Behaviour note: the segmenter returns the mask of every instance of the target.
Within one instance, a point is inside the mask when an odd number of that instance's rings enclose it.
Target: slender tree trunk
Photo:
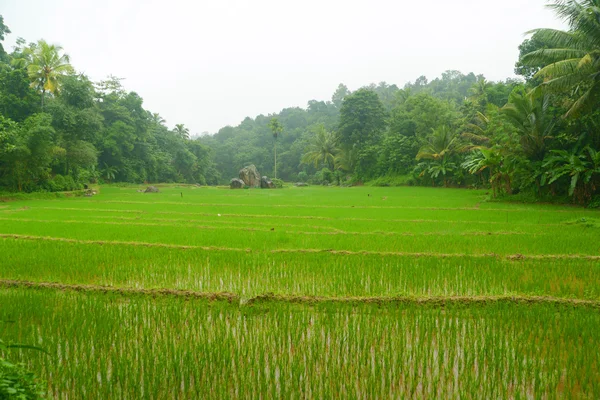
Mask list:
[[[276,180],[277,178],[277,139],[275,139],[274,154],[274,162],[275,160],[274,169],[274,176]]]
[[[41,106],[42,112],[44,111],[45,95],[45,89],[43,89],[42,92]]]

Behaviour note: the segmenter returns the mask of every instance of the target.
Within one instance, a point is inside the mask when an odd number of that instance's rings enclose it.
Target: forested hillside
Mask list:
[[[600,120],[599,103],[600,81],[600,22],[593,8],[595,1],[554,5],[557,15],[571,24],[568,32],[540,28],[521,44],[514,72],[521,77],[494,83],[479,75],[448,71],[432,81],[423,76],[401,87],[386,83],[373,84],[351,91],[342,83],[328,101],[310,100],[305,108],[286,108],[278,113],[245,118],[238,126],[221,128],[216,134],[191,140],[184,124],[169,130],[159,115],[143,109],[142,100],[135,92],[125,92],[116,77],[96,84],[74,70],[63,50],[42,40],[26,45],[22,39],[10,54],[0,48],[0,187],[6,191],[68,190],[89,182],[181,182],[207,184],[226,184],[246,165],[255,164],[261,173],[289,181],[308,181],[315,184],[360,184],[393,185],[400,184],[467,187],[490,187],[492,196],[520,194],[523,199],[563,198],[580,204],[600,204],[597,196],[600,179]],[[0,42],[10,30],[0,22]]]
[[[415,158],[420,147],[420,139],[427,137],[436,127],[447,126],[455,130],[464,125],[466,116],[479,110],[485,111],[489,105],[496,107],[505,106],[512,89],[523,86],[516,80],[494,83],[472,73],[465,75],[457,71],[447,71],[439,78],[429,82],[423,76],[401,89],[395,85],[384,82],[373,84],[352,92],[341,83],[329,101],[310,100],[306,108],[287,108],[277,114],[247,118],[237,127],[225,127],[213,136],[205,136],[201,140],[213,149],[218,171],[222,171],[223,183],[229,177],[235,176],[240,167],[252,163],[256,164],[260,171],[272,172],[274,161],[274,141],[269,123],[272,118],[277,118],[283,126],[283,133],[278,139],[278,170],[280,179],[296,181],[312,177],[323,168],[330,170],[335,181],[335,170],[340,171],[339,177],[353,176],[357,180],[367,180],[386,175],[410,174],[418,163]]]

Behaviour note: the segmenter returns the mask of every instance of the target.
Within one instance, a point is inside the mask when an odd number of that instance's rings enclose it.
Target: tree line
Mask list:
[[[195,140],[190,140],[189,131],[183,124],[177,124],[174,129],[168,129],[160,115],[144,109],[142,98],[134,92],[125,92],[119,79],[112,77],[100,82],[92,82],[84,75],[76,72],[62,48],[42,40],[27,44],[19,38],[11,54],[0,46],[0,188],[6,191],[60,191],[77,189],[90,182],[160,182],[217,183],[219,176],[213,165],[210,148]],[[0,15],[0,43],[10,31]]]
[[[598,98],[600,77],[600,0],[555,2],[549,5],[559,17],[569,23],[570,30],[537,29],[519,46],[520,54],[514,72],[522,78],[490,83],[484,76],[449,70],[431,82],[423,76],[401,88],[384,82],[367,86],[352,92],[342,83],[328,102],[311,100],[306,108],[287,108],[277,114],[247,118],[237,127],[224,127],[216,135],[202,139],[214,152],[214,160],[224,179],[235,175],[236,168],[253,162],[262,170],[275,170],[268,124],[275,118],[284,128],[274,141],[279,143],[277,168],[282,179],[338,184],[364,182],[382,185],[404,184],[469,187],[490,187],[493,196],[518,194],[524,199],[564,198],[579,203],[600,205],[598,190],[600,182],[600,119]]]
[[[600,113],[598,106],[600,87],[600,0],[557,1],[548,6],[569,25],[569,30],[537,29],[521,45],[514,72],[521,77],[493,83],[481,75],[450,70],[431,81],[423,76],[401,87],[383,82],[351,91],[341,83],[329,101],[310,100],[306,108],[292,107],[275,114],[246,118],[237,126],[226,126],[213,135],[190,141],[184,125],[168,130],[160,116],[143,109],[141,97],[132,92],[125,92],[116,77],[96,84],[74,71],[62,49],[42,41],[27,45],[21,40],[10,55],[2,49],[0,67],[0,186],[12,190],[63,190],[88,181],[123,182],[185,182],[206,184],[227,183],[243,167],[252,163],[265,174],[291,181],[346,185],[354,184],[397,185],[401,184],[464,187],[488,187],[493,196],[517,195],[524,199],[564,198],[580,204],[600,204],[598,189],[600,182]],[[0,42],[9,28],[0,24]]]

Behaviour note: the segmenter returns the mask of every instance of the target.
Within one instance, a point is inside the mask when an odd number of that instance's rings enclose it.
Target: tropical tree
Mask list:
[[[174,131],[177,135],[183,139],[188,140],[189,140],[189,129],[183,124],[176,124],[175,127]]]
[[[553,132],[555,125],[555,120],[550,110],[550,96],[536,91],[528,94],[518,91],[511,94],[508,104],[503,107],[500,111],[503,116],[513,125],[517,132],[521,146],[526,157],[534,161],[542,161],[547,151],[547,141],[553,138]]]
[[[1,42],[4,41],[5,37],[6,34],[10,34],[11,32],[9,28],[4,24],[4,20],[2,15],[0,15],[0,57],[2,57],[5,53],[5,51]]]
[[[447,176],[456,170],[456,165],[452,160],[453,156],[461,150],[461,144],[459,140],[459,136],[447,126],[444,125],[436,129],[433,129],[432,132],[426,139],[422,140],[422,145],[416,157],[417,160],[428,160],[419,164],[417,168],[422,170],[421,176],[429,174],[432,179],[437,179],[441,174],[444,179],[444,187],[448,184]]]
[[[494,198],[496,197],[504,180],[506,184],[506,190],[509,194],[511,191],[511,181],[510,174],[504,170],[504,158],[499,149],[480,147],[473,152],[461,165],[464,168],[471,174],[476,175],[482,175],[487,170],[489,177],[489,182],[492,188]]]
[[[113,166],[109,166],[108,164],[104,163],[104,168],[101,173],[104,179],[105,179],[109,182],[110,182],[115,179],[116,175],[119,169]]]
[[[417,160],[425,159],[428,160],[441,160],[453,155],[459,150],[460,146],[459,138],[449,127],[444,125],[436,129],[433,129],[431,134],[426,139],[422,141],[422,145],[416,157]]]
[[[355,146],[360,149],[368,145],[376,143],[380,138],[386,126],[387,113],[382,103],[377,94],[372,90],[366,88],[362,88],[344,98],[341,108],[339,123],[340,145],[346,148]]]
[[[600,0],[557,0],[547,6],[569,24],[570,30],[564,31],[553,29],[539,29],[532,31],[538,40],[546,44],[548,48],[541,48],[523,56],[521,61],[525,65],[545,65],[535,76],[544,80],[536,89],[560,93],[571,92],[575,99],[570,105],[565,116],[573,116],[584,109],[596,105],[600,95]]]
[[[274,141],[274,174],[275,180],[277,177],[277,140],[279,136],[283,133],[283,126],[280,122],[278,118],[275,117],[270,120],[269,124],[269,128],[271,129],[273,135]]]
[[[348,172],[352,172],[355,168],[357,163],[358,157],[358,152],[356,148],[348,147],[350,148],[341,148],[338,152],[334,159],[335,169],[341,171]]]
[[[68,55],[62,52],[62,46],[48,44],[45,40],[40,40],[36,43],[31,45],[23,50],[23,57],[15,59],[14,62],[18,65],[26,67],[30,80],[32,81],[31,86],[41,91],[42,95],[41,101],[43,110],[46,91],[55,95],[59,92],[62,78],[69,74],[74,73],[74,69],[70,64],[70,59]]]
[[[163,125],[167,122],[166,121],[159,113],[152,113],[148,112],[150,119],[155,125]]]
[[[323,125],[319,125],[312,140],[311,144],[307,147],[307,151],[303,155],[301,160],[303,164],[310,164],[317,168],[319,164],[323,164],[333,170],[335,163],[335,158],[339,150],[337,146],[337,137],[333,132],[327,131]]]

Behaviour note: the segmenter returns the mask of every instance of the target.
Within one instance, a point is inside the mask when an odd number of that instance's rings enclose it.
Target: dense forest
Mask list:
[[[9,54],[0,46],[0,188],[10,191],[60,191],[77,189],[90,182],[185,182],[205,184],[216,184],[218,175],[213,166],[210,149],[198,141],[189,140],[189,130],[180,123],[172,130],[168,129],[160,115],[144,109],[142,99],[135,92],[125,92],[118,78],[111,77],[103,82],[92,83],[85,75],[77,73],[70,63],[69,57],[60,47],[41,40],[26,45],[23,39],[18,39],[17,47]],[[0,43],[10,31],[0,15]]]
[[[159,115],[143,109],[141,99],[135,92],[126,92],[115,77],[95,83],[75,71],[63,50],[42,40],[26,45],[22,39],[10,54],[0,47],[0,188],[13,191],[70,190],[89,182],[181,182],[207,184],[227,184],[245,165],[254,164],[264,174],[290,181],[305,181],[315,184],[424,185],[462,187],[488,187],[492,196],[519,195],[521,199],[568,199],[578,204],[600,205],[600,110],[600,7],[597,0],[558,2],[550,7],[571,26],[569,31],[537,29],[521,45],[514,72],[521,78],[491,83],[484,76],[450,70],[430,82],[424,75],[402,87],[386,83],[373,84],[351,91],[341,83],[329,101],[310,100],[305,108],[287,108],[278,113],[245,118],[238,126],[221,128],[216,134],[190,140],[188,130],[181,124],[170,130]],[[0,42],[9,31],[0,18]]]

